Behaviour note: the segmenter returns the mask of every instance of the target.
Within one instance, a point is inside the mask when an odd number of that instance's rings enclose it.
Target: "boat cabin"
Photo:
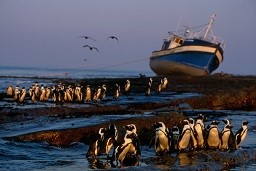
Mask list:
[[[169,48],[169,49],[174,48],[181,45],[184,41],[183,38],[179,37],[180,36],[175,36],[175,34],[172,38]]]
[[[183,38],[175,35],[174,34],[172,38],[168,40],[169,39],[165,39],[162,46],[162,50],[164,50],[174,48],[181,45],[182,43],[183,45],[184,40]]]

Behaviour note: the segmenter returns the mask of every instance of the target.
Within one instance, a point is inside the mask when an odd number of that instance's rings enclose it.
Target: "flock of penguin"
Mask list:
[[[220,132],[218,127],[219,121],[214,120],[206,127],[204,123],[205,117],[200,113],[195,119],[189,118],[182,121],[183,128],[175,126],[169,130],[163,122],[157,122],[152,125],[155,131],[155,135],[150,143],[150,147],[154,146],[155,153],[159,156],[175,152],[181,152],[189,150],[200,150],[207,149],[225,151],[230,151],[238,149],[246,137],[248,129],[248,121],[243,121],[240,129],[234,134],[232,130],[233,127],[230,120],[225,119],[223,128]],[[141,154],[139,138],[137,134],[137,130],[134,124],[125,125],[124,128],[126,133],[121,143],[117,143],[118,133],[116,126],[114,124],[110,124],[108,128],[99,128],[92,138],[86,156],[89,158],[95,158],[101,155],[107,155],[107,158],[110,159],[114,166],[127,166],[134,165],[134,161],[139,161],[139,157]],[[49,86],[45,88],[42,84],[40,87],[37,81],[36,83],[30,86],[29,95],[32,101],[48,101],[49,98],[52,98],[54,102],[62,103],[63,102],[95,102],[105,99],[107,88],[105,84],[94,89],[92,89],[88,84],[84,90],[80,84],[66,86],[60,83],[54,86]],[[24,86],[20,91],[18,84],[14,89],[10,84],[6,91],[8,96],[12,97],[19,103],[23,103],[27,94],[27,91]],[[168,82],[167,78],[162,78],[157,88],[157,92],[160,93],[163,89],[167,88]],[[145,95],[150,95],[152,86],[152,78],[149,79],[145,87]],[[116,83],[114,90],[113,98],[117,99],[121,93],[120,86]],[[131,90],[131,82],[127,79],[124,88],[124,94],[129,94]],[[110,151],[113,150],[113,154],[110,158]]]
[[[232,151],[238,149],[247,136],[248,126],[248,121],[243,121],[240,129],[234,134],[232,130],[233,127],[228,119],[223,120],[224,124],[224,128],[220,132],[218,126],[219,122],[215,120],[210,123],[206,128],[204,124],[205,117],[200,113],[195,119],[191,118],[182,121],[183,125],[181,129],[177,126],[174,126],[170,131],[163,122],[157,122],[152,125],[155,131],[155,135],[150,143],[150,148],[153,144],[156,155],[160,156],[172,153],[183,152],[194,150],[209,150]],[[107,159],[110,159],[114,166],[129,166],[133,163],[135,158],[137,162],[141,154],[139,137],[138,138],[136,126],[133,124],[126,125],[122,128],[126,129],[126,133],[121,143],[117,143],[118,133],[116,126],[114,124],[110,124],[108,128],[99,128],[95,133],[92,139],[86,154],[87,158],[95,158],[101,155],[107,155]],[[112,148],[113,153],[112,157],[109,156]]]
[[[77,84],[75,86],[69,85],[67,86],[61,83],[53,86],[49,86],[45,87],[43,84],[39,86],[38,82],[33,83],[27,91],[25,87],[20,88],[17,84],[14,88],[11,84],[7,87],[6,92],[8,96],[13,98],[18,103],[24,103],[28,95],[32,102],[40,101],[43,102],[49,101],[51,98],[54,103],[75,102],[81,103],[85,102],[87,103],[90,102],[96,102],[104,100],[106,96],[107,92],[107,86],[104,84],[96,88],[92,88],[87,84],[85,88],[81,85]],[[167,88],[168,80],[165,78],[161,79],[156,92],[160,93],[163,89]],[[118,99],[121,94],[121,89],[120,85],[116,84],[113,90],[113,99]],[[131,90],[131,84],[130,80],[126,80],[125,84],[122,91],[126,95],[130,94]],[[149,78],[149,80],[145,87],[145,95],[149,96],[151,94],[152,84],[152,78]]]

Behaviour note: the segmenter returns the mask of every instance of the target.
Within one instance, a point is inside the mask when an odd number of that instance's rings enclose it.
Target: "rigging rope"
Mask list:
[[[72,69],[86,67],[96,67],[94,68],[86,68],[86,70],[95,70],[108,68],[120,66],[125,65],[132,63],[134,63],[149,59],[151,57],[146,57],[148,58],[142,58],[135,60],[118,61],[112,62],[99,63],[95,64],[91,64],[87,63],[82,65],[69,67],[64,67],[54,68],[57,69]],[[102,64],[106,64],[106,66],[102,66]]]

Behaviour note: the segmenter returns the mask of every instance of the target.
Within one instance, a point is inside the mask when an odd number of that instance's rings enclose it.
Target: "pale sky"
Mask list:
[[[224,50],[224,61],[215,72],[223,71],[227,73],[245,75],[256,75],[256,57],[255,53],[256,47],[256,0],[216,0],[212,1],[202,0],[89,0],[0,0],[0,57],[1,61],[0,66],[18,66],[62,68],[98,69],[121,70],[150,71],[149,62],[149,58],[152,52],[161,48],[163,40],[169,31],[175,30],[179,20],[182,17],[179,29],[183,29],[183,25],[188,25],[192,27],[207,24],[212,14],[216,14],[216,18],[213,30],[214,34],[224,39],[226,46]],[[98,48],[99,52],[82,47],[87,44]],[[83,35],[90,36],[97,41],[87,40],[78,37]],[[111,39],[106,40],[107,37],[112,35],[118,37],[119,43]],[[125,65],[120,65],[124,63],[129,63]]]

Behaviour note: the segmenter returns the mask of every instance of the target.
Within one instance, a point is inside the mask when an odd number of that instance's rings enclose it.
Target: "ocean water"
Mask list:
[[[156,75],[152,72],[148,71],[141,72],[143,71],[126,71],[106,70],[90,70],[75,68],[46,68],[26,67],[16,67],[4,66],[0,66],[0,76],[6,76],[27,77],[34,77],[55,78],[76,78],[80,79],[87,78],[103,78],[105,77],[110,78],[131,77],[138,77],[140,73],[141,74],[148,76],[152,76]]]
[[[39,131],[70,128],[86,126],[92,124],[109,122],[114,119],[128,118],[133,117],[146,117],[152,114],[149,112],[133,115],[118,115],[94,116],[86,118],[59,118],[46,116],[42,116],[29,120],[12,123],[0,123],[0,170],[91,170],[97,168],[109,168],[108,162],[104,159],[100,159],[100,161],[88,160],[85,156],[88,146],[79,142],[75,142],[68,147],[64,148],[51,146],[45,142],[15,142],[7,140],[4,137]],[[139,72],[93,71],[88,71],[69,69],[70,70],[56,69],[28,68],[11,67],[0,67],[0,92],[5,92],[6,87],[10,84],[17,84],[22,86],[29,87],[35,80],[30,77],[59,78],[63,78],[67,77],[74,78],[78,78],[131,77],[139,77]],[[215,120],[230,119],[234,127],[232,132],[236,132],[240,127],[243,120],[249,120],[249,130],[246,140],[242,143],[242,148],[251,149],[256,149],[256,111],[221,111],[199,110],[186,110],[182,112],[188,116],[193,117],[200,113],[206,115],[208,119],[205,124],[208,125],[211,120]],[[144,101],[166,101],[170,99],[175,99],[194,96],[198,96],[198,94],[190,93],[179,94],[174,92],[165,92],[160,95],[152,94],[149,98],[141,94],[135,94],[136,98],[120,97],[119,101],[108,101],[107,104],[113,104],[121,105],[124,103]],[[29,103],[23,106],[17,106],[15,102],[6,101],[0,102],[0,107],[6,106],[15,108],[42,107],[53,105],[52,103],[47,104],[39,103],[35,104]],[[256,170],[256,161],[252,161],[243,165],[231,169],[235,171],[242,170],[246,171]],[[155,156],[153,148],[142,146],[141,159],[146,159]],[[40,83],[44,83],[51,84],[50,80],[43,79],[35,79]],[[84,106],[87,104],[74,104],[74,107]],[[154,73],[141,73],[149,76]],[[221,123],[219,128],[223,128],[223,123]],[[147,166],[142,161],[141,166]],[[185,162],[179,161],[180,164]],[[70,73],[66,75],[62,73]]]

